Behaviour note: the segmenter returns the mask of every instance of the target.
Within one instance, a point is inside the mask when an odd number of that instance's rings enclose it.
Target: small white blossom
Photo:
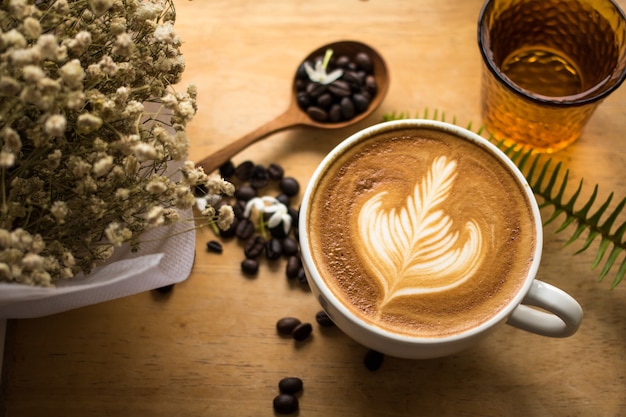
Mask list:
[[[102,158],[101,158],[93,164],[93,171],[96,176],[100,177],[106,175],[112,167],[114,160],[112,156],[108,155]]]
[[[315,68],[313,68],[309,62],[304,62],[304,67],[310,80],[314,82],[318,82],[322,84],[329,84],[339,79],[343,75],[343,71],[341,69],[337,69],[333,71],[329,74],[326,73],[328,63],[333,53],[331,49],[327,50],[323,61],[318,59],[315,63]]]
[[[23,21],[24,33],[31,39],[37,39],[41,34],[41,26],[38,20],[30,16]]]
[[[65,64],[60,68],[59,72],[63,80],[66,84],[72,88],[76,88],[81,85],[85,75],[84,71],[79,60],[78,59],[74,59]]]
[[[244,216],[249,218],[253,209],[260,213],[273,213],[268,220],[268,227],[273,228],[281,224],[282,221],[284,232],[288,233],[291,227],[292,219],[288,212],[287,207],[275,198],[268,196],[261,197],[255,197],[248,201],[244,210]]]
[[[65,132],[67,125],[66,118],[62,115],[56,114],[50,116],[46,121],[44,127],[47,134],[51,136],[62,136]]]

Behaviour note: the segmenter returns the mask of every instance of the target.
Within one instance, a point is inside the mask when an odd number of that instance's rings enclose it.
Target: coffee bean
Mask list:
[[[377,85],[375,77],[372,75],[368,75],[365,79],[365,88],[367,92],[373,96],[376,94],[377,90]]]
[[[300,268],[296,277],[299,283],[303,285],[308,285],[308,282],[305,270],[303,269],[305,268]]]
[[[282,253],[282,246],[281,241],[277,238],[272,238],[267,241],[266,247],[266,258],[270,260],[275,260],[281,257]]]
[[[335,324],[332,320],[327,314],[324,310],[320,310],[320,311],[316,313],[316,320],[318,324],[324,327],[333,327]]]
[[[341,55],[336,58],[334,62],[335,66],[339,67],[340,68],[346,68],[350,63],[350,58],[345,55]]]
[[[287,195],[287,196],[292,197],[298,194],[300,187],[299,183],[295,178],[291,177],[284,177],[280,182],[280,187],[281,191]]]
[[[313,104],[312,97],[305,91],[302,91],[298,92],[296,97],[298,105],[302,108],[306,109],[307,108]]]
[[[367,72],[372,72],[373,68],[373,64],[371,59],[369,55],[367,53],[363,52],[358,52],[355,58],[355,62],[358,68],[359,68]]]
[[[246,202],[252,199],[253,198],[257,197],[258,193],[256,189],[249,185],[243,185],[239,187],[238,186],[234,193],[234,197],[238,200],[241,200]]]
[[[284,205],[288,207],[290,204],[290,197],[283,193],[276,196],[276,198],[277,200]]]
[[[221,243],[217,241],[213,240],[207,242],[207,249],[209,252],[220,253],[220,255],[223,251],[223,248]]]
[[[256,226],[250,219],[244,218],[239,221],[236,229],[235,234],[238,238],[242,240],[246,240],[250,238],[254,234]]]
[[[251,172],[254,167],[254,163],[248,160],[241,163],[235,168],[235,172],[234,174],[238,179],[242,181],[246,181],[249,180]]]
[[[298,244],[296,240],[292,238],[288,237],[286,237],[282,242],[282,254],[287,257],[295,255],[298,253]]]
[[[316,98],[323,94],[327,91],[327,86],[316,82],[313,82],[306,86],[306,91],[310,96],[311,97]]]
[[[364,112],[367,109],[369,105],[369,100],[362,94],[358,94],[358,93],[353,95],[352,99],[356,112],[360,113]]]
[[[352,71],[345,71],[342,77],[342,80],[346,82],[350,85],[354,87],[360,87],[363,81],[356,73]]]
[[[244,248],[244,253],[246,257],[250,259],[254,259],[258,257],[262,254],[265,249],[265,240],[262,236],[256,235],[249,239],[246,244]]]
[[[294,328],[292,332],[292,337],[297,341],[303,341],[307,339],[311,334],[313,329],[312,325],[309,323],[301,323]]]
[[[284,335],[291,336],[292,332],[297,326],[301,324],[300,320],[294,317],[285,317],[278,320],[276,324],[276,328],[279,334]]]
[[[308,80],[308,74],[305,67],[305,66],[306,61],[301,63],[296,72],[296,79],[301,80]],[[314,66],[313,62],[309,62],[309,66],[310,65]]]
[[[220,166],[219,169],[220,176],[225,179],[227,179],[234,175],[235,171],[235,167],[234,163],[230,160]]]
[[[374,350],[369,350],[366,354],[364,358],[364,364],[368,370],[373,371],[377,370],[381,367],[384,360],[384,354]]]
[[[279,382],[278,386],[281,393],[288,394],[295,394],[303,390],[303,382],[301,378],[295,377],[283,377]]]
[[[244,213],[245,213],[246,201],[241,200],[237,200],[232,206],[234,215],[238,220],[244,219],[245,218]]]
[[[299,220],[299,209],[296,209],[292,207],[288,207],[288,213],[292,219],[292,227],[298,228],[297,227]]]
[[[328,86],[328,90],[334,95],[338,97],[346,97],[350,95],[351,91],[350,84],[346,81],[340,80],[336,80]]]
[[[268,167],[268,174],[271,180],[279,180],[283,178],[284,174],[284,170],[280,165],[273,163],[271,163]]]
[[[330,107],[334,100],[333,96],[329,93],[324,93],[317,98],[316,102],[317,106],[323,109],[327,109]]]
[[[328,112],[328,120],[331,122],[336,123],[342,120],[341,106],[338,104],[333,104],[330,108]]]
[[[257,165],[252,169],[249,181],[250,181],[250,186],[254,189],[258,190],[268,185],[269,181],[269,175],[266,168],[261,165]]]
[[[241,269],[245,274],[252,275],[256,275],[258,272],[259,268],[259,264],[255,259],[245,258],[241,263]]]
[[[354,117],[355,113],[356,113],[354,105],[352,101],[349,97],[345,97],[341,100],[340,104],[342,116],[344,119],[348,120]]]
[[[286,275],[288,279],[294,279],[298,277],[298,273],[302,267],[302,265],[301,260],[299,256],[290,256],[287,261],[286,270]]]
[[[306,111],[309,116],[312,119],[319,122],[325,122],[328,118],[328,114],[326,111],[319,107],[315,106],[309,106]]]
[[[292,395],[281,393],[274,398],[273,403],[273,407],[275,412],[279,414],[289,414],[293,413],[297,411],[299,407],[298,398]]]

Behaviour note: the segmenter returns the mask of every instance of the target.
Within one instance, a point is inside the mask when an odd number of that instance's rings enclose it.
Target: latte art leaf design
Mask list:
[[[359,233],[365,244],[361,246],[364,261],[381,285],[383,293],[381,308],[396,297],[438,292],[458,286],[469,279],[476,271],[482,261],[483,236],[477,223],[471,220],[456,228],[454,220],[440,207],[450,195],[456,176],[457,163],[442,156],[435,159],[425,177],[414,186],[413,195],[408,196],[404,206],[387,210],[382,208],[386,192],[377,193],[363,205],[358,218]]]

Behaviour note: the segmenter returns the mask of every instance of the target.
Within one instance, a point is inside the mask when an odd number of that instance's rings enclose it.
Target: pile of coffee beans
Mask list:
[[[220,231],[220,236],[225,239],[235,238],[242,243],[244,256],[240,265],[242,272],[249,277],[257,276],[260,264],[263,259],[270,262],[283,258],[287,259],[285,273],[288,280],[295,280],[306,287],[308,286],[300,257],[298,239],[298,224],[299,210],[291,203],[300,193],[300,185],[296,178],[285,176],[284,169],[278,164],[273,163],[266,166],[256,164],[252,161],[247,160],[236,165],[230,160],[220,168],[220,175],[225,179],[233,183],[236,187],[233,200],[226,200],[222,203],[232,205],[235,217],[233,222],[228,230]],[[259,230],[257,218],[247,218],[244,213],[246,205],[251,199],[270,194],[270,188],[277,190],[273,196],[280,202],[286,206],[291,220],[291,229],[286,233],[282,223],[274,227],[266,229],[265,235]],[[207,245],[207,250],[212,252],[221,253],[222,249],[221,244],[216,241],[209,241]],[[202,194],[201,188],[197,193]]]
[[[377,84],[374,75],[374,66],[371,58],[366,52],[359,52],[353,57],[342,55],[331,57],[327,67],[327,74],[337,69],[341,69],[343,73],[341,77],[329,84],[312,81],[307,74],[304,63],[300,65],[296,75],[297,103],[308,114],[310,118],[318,122],[333,123],[350,120],[357,115],[366,111],[377,92]],[[307,63],[314,68],[317,61],[321,61],[324,57],[317,57]]]

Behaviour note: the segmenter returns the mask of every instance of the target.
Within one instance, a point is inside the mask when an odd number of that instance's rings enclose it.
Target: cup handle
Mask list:
[[[552,337],[567,337],[572,335],[579,329],[583,315],[582,309],[577,301],[565,292],[549,284],[538,280],[534,280],[530,289],[521,304],[517,306],[506,322],[510,325],[540,335]],[[539,310],[528,306],[534,306],[546,311]]]

